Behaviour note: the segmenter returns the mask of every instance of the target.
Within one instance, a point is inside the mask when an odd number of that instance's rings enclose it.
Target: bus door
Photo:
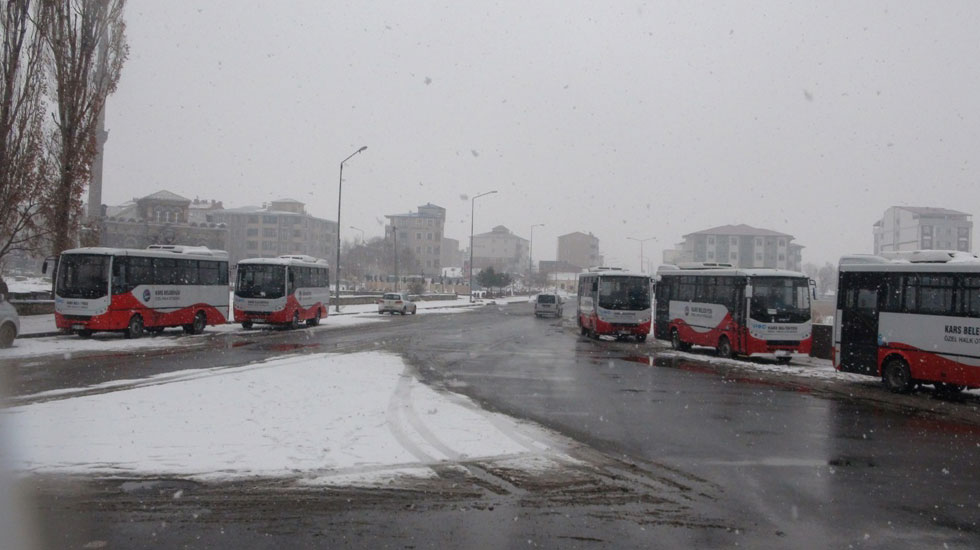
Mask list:
[[[879,291],[883,283],[881,274],[854,272],[844,272],[840,279],[842,287],[840,290],[842,303],[841,312],[840,371],[878,375],[877,361],[878,347]]]
[[[669,326],[670,320],[669,308],[673,290],[677,283],[677,277],[662,277],[660,281],[655,285],[655,310],[654,321],[655,319],[654,332],[655,336],[661,338],[666,338],[669,333]]]
[[[732,318],[735,325],[735,336],[736,342],[733,343],[734,349],[739,352],[746,350],[747,346],[748,320],[748,300],[750,300],[752,295],[751,288],[751,279],[737,278],[733,282],[733,297],[731,302],[734,307],[732,311]]]

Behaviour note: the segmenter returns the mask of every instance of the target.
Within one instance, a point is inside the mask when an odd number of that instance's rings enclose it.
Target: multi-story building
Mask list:
[[[114,207],[105,207],[105,217],[100,218],[99,244],[103,246],[125,248],[145,248],[152,244],[173,244],[199,246],[206,246],[212,249],[227,249],[229,233],[225,225],[214,220],[196,219],[191,213],[193,209],[191,200],[164,190]]]
[[[972,252],[972,237],[973,225],[970,214],[950,209],[930,207],[909,207],[895,206],[886,210],[883,217],[873,225],[874,243],[874,253],[910,250],[921,250],[930,249]]]
[[[429,203],[418,207],[418,211],[404,214],[385,215],[390,224],[386,227],[386,239],[397,239],[397,245],[400,250],[407,248],[414,254],[416,262],[415,266],[399,266],[400,273],[408,275],[419,275],[430,278],[441,277],[443,234],[447,210],[439,206]]]
[[[452,267],[461,269],[465,261],[463,254],[459,247],[459,240],[443,237],[441,245],[441,252],[440,263],[443,269]]]
[[[490,232],[479,234],[473,236],[473,267],[474,273],[491,266],[498,272],[504,272],[514,275],[521,275],[527,273],[529,253],[529,241],[514,234],[504,226],[496,226]]]
[[[216,222],[228,225],[228,249],[230,263],[235,264],[241,259],[259,257],[275,257],[285,254],[300,254],[328,260],[332,267],[335,262],[335,251],[337,225],[335,221],[315,217],[306,212],[304,203],[290,199],[281,199],[259,207],[252,206],[214,211],[208,216]]]
[[[603,265],[603,259],[599,252],[599,239],[590,233],[574,232],[558,237],[557,261],[566,263],[584,269],[590,267]]]
[[[697,262],[711,262],[726,263],[745,268],[774,268],[801,271],[803,245],[792,243],[794,236],[767,229],[756,228],[743,224],[721,226],[692,233],[683,236],[684,241],[677,244],[677,250],[665,250],[663,254],[664,263]]]

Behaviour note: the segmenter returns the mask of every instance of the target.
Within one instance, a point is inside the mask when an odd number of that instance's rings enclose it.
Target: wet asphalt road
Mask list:
[[[387,318],[385,323],[329,330],[252,331],[195,340],[192,346],[131,356],[95,356],[50,360],[42,370],[30,361],[0,363],[17,395],[201,366],[234,366],[286,353],[381,349],[401,353],[429,384],[469,395],[487,408],[537,422],[577,441],[576,455],[589,465],[554,479],[515,479],[506,472],[487,471],[482,480],[449,478],[399,490],[289,491],[268,482],[206,487],[175,480],[153,480],[132,490],[114,481],[31,479],[48,547],[73,547],[104,540],[107,547],[470,547],[491,548],[537,546],[561,548],[719,546],[822,548],[980,547],[980,415],[974,402],[939,404],[957,415],[939,415],[929,395],[893,397],[871,384],[808,382],[717,366],[674,355],[652,343],[593,341],[579,336],[572,320],[535,319],[526,303],[461,314]],[[187,495],[178,502],[170,498],[177,486]]]

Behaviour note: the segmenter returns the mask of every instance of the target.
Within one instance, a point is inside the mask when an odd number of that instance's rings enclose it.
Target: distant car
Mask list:
[[[409,313],[416,314],[417,308],[415,303],[407,293],[386,293],[378,303],[378,314],[388,313],[392,314],[399,313],[403,315]]]
[[[7,301],[5,296],[0,293],[0,348],[6,348],[10,347],[18,334],[20,329],[19,318],[17,311],[9,301]]]
[[[559,318],[563,315],[563,301],[559,295],[551,293],[542,293],[537,296],[534,305],[534,313],[537,318],[545,315],[553,315]]]

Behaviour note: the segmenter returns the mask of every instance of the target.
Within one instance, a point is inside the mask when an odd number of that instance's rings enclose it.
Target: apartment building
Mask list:
[[[912,207],[894,206],[886,210],[882,218],[873,224],[874,253],[910,250],[923,250],[930,249],[972,252],[972,241],[973,223],[970,214],[950,209],[933,207]]]

